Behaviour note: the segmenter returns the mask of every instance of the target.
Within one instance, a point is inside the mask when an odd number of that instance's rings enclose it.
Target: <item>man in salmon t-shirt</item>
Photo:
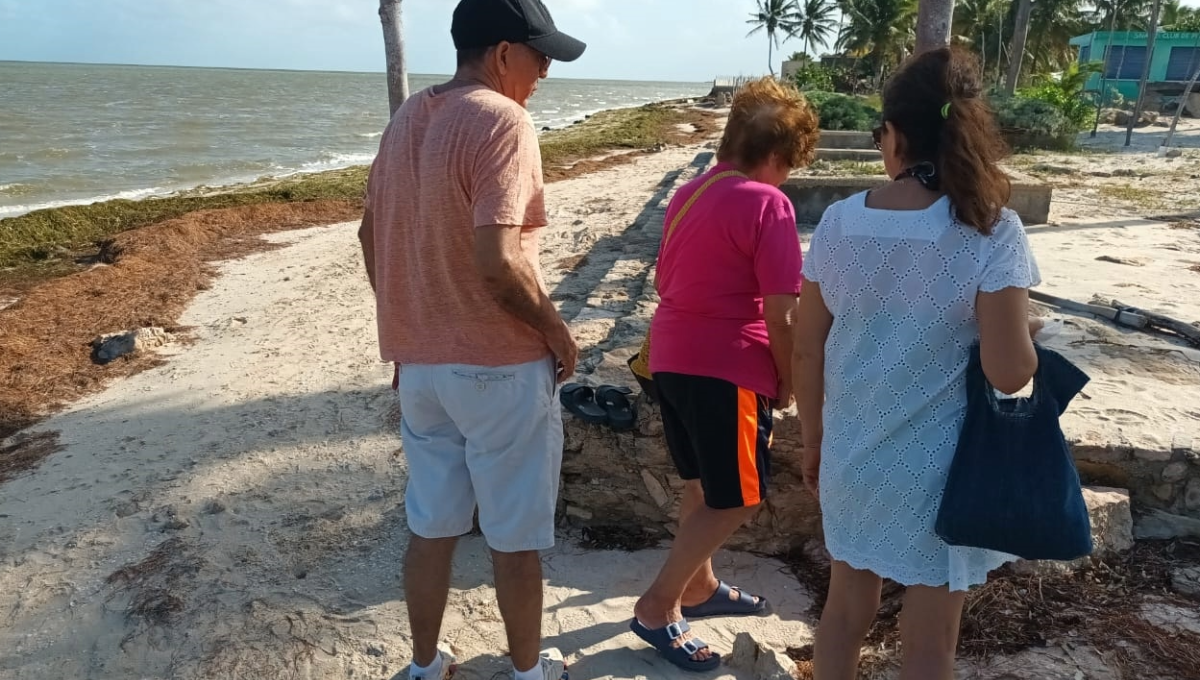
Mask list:
[[[572,61],[583,53],[586,45],[558,31],[541,0],[462,0],[454,11],[451,32],[459,61],[454,79],[415,94],[395,114],[385,132],[368,180],[365,212],[360,233],[368,275],[376,293],[381,357],[397,364],[404,450],[410,470],[405,503],[411,538],[405,560],[405,594],[413,637],[414,658],[409,677],[439,680],[449,675],[452,658],[437,649],[456,540],[472,529],[474,511],[493,555],[498,604],[505,621],[515,680],[559,680],[564,669],[558,652],[539,653],[543,579],[538,551],[552,547],[563,437],[556,385],[573,373],[579,350],[545,289],[538,260],[538,230],[547,224],[540,152],[536,132],[525,105],[553,60]]]

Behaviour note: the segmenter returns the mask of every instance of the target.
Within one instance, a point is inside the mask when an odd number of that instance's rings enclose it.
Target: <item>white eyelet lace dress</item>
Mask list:
[[[1021,220],[1007,209],[990,237],[954,220],[946,197],[924,211],[889,211],[867,208],[865,192],[829,207],[815,233],[802,267],[806,279],[818,283],[834,321],[825,348],[825,400],[820,489],[826,543],[833,558],[905,585],[944,586],[960,591],[985,582],[989,572],[1015,557],[985,550],[948,546],[934,533],[934,523],[965,414],[966,400],[965,374],[970,346],[979,338],[975,309],[977,291],[992,292],[1009,287],[1030,288],[1041,281]]]

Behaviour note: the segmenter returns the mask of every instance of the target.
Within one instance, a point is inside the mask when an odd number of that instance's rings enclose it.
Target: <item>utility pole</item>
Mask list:
[[[1139,91],[1134,113],[1128,123],[1125,143],[1125,147],[1131,146],[1133,129],[1139,120],[1143,109],[1145,98],[1145,89],[1148,81],[1153,58],[1161,6],[1161,0],[1155,0],[1152,11],[1151,21],[1149,28],[1145,62],[1143,72],[1139,82]]]

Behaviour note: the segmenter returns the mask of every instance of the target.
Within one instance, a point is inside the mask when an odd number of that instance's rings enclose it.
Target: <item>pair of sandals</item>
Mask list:
[[[580,383],[567,383],[560,391],[560,402],[576,418],[589,424],[606,425],[618,433],[633,430],[636,425],[636,414],[630,395],[634,394],[630,388],[622,386],[602,385],[596,388]]]
[[[681,607],[682,620],[658,629],[649,629],[634,617],[629,626],[636,635],[656,649],[666,660],[682,670],[694,672],[706,672],[718,668],[721,662],[721,656],[713,651],[706,660],[697,660],[692,657],[710,646],[697,636],[684,641],[680,639],[691,630],[687,619],[697,619],[727,616],[763,616],[770,613],[770,605],[765,598],[752,596],[743,589],[729,585],[722,581],[712,596],[705,602],[695,606]],[[737,598],[730,598],[733,593],[737,594]]]

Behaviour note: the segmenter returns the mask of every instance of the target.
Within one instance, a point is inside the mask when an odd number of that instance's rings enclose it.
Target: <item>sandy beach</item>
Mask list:
[[[179,322],[191,336],[159,351],[162,364],[118,381],[36,426],[31,432],[56,450],[40,466],[4,483],[0,495],[0,679],[96,678],[404,678],[411,649],[399,572],[405,545],[403,501],[406,465],[396,428],[398,408],[389,384],[392,369],[377,358],[373,300],[363,272],[353,222],[266,235],[278,248],[220,264],[219,277],[190,303]],[[1017,156],[1012,163],[1057,187],[1050,224],[1030,227],[1030,235],[1050,291],[1085,303],[1094,295],[1114,297],[1192,321],[1200,317],[1200,127],[1188,120],[1177,135],[1184,157],[1158,159],[1148,130],[1139,130],[1139,150],[1121,154],[1078,153]],[[625,165],[550,184],[542,256],[549,289],[578,336],[584,374],[598,366],[605,352],[636,342],[649,312],[638,296],[658,244],[641,229],[659,220],[671,191],[711,163],[712,142],[671,146]],[[634,552],[586,550],[577,531],[564,525],[558,547],[544,555],[547,590],[545,644],[563,649],[575,679],[685,677],[627,631],[632,604],[663,557],[663,547]],[[1047,343],[1090,365],[1094,381],[1087,403],[1071,415],[1102,438],[1197,437],[1200,358],[1176,342],[1123,331],[1044,308],[1055,332]],[[719,576],[771,598],[775,611],[769,618],[704,621],[695,627],[719,651],[728,652],[741,632],[778,651],[812,644],[814,595],[779,560],[728,551],[717,558]],[[460,548],[443,638],[460,660],[463,680],[489,678],[506,668],[503,630],[490,586],[490,563],[480,537],[468,537]],[[962,678],[1121,678],[1091,646],[1055,646],[961,665]],[[1160,365],[1110,360],[1121,344],[1155,348]],[[1163,626],[1200,632],[1200,617],[1185,611]],[[711,678],[758,678],[753,669],[726,667]],[[1126,261],[1096,263],[1102,254]]]

